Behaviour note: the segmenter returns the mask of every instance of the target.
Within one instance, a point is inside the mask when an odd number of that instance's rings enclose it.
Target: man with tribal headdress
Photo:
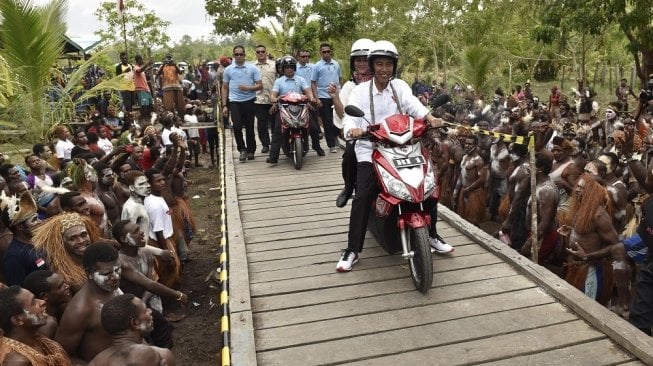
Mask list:
[[[82,265],[83,255],[88,245],[99,238],[99,230],[93,221],[88,217],[73,213],[62,213],[49,219],[37,228],[34,234],[33,241],[35,248],[47,254],[47,264],[52,271],[59,273],[70,286],[73,292],[77,291],[87,282]]]
[[[465,137],[463,146],[465,153],[460,164],[461,169],[461,173],[456,184],[453,196],[457,213],[466,220],[473,224],[477,225],[485,219],[485,183],[487,176],[487,169],[481,157],[478,152],[478,138],[474,135]]]
[[[2,268],[3,268],[5,281],[9,285],[20,285],[28,274],[39,269],[46,269],[45,261],[40,254],[34,248],[32,244],[33,230],[40,222],[37,213],[37,207],[30,193],[26,192],[21,195],[19,200],[16,196],[6,197],[3,191],[0,196],[0,205],[2,209],[0,216],[3,225],[9,228],[14,235],[4,255]]]
[[[103,237],[110,238],[110,228],[108,221],[104,204],[102,202],[94,191],[94,186],[97,185],[98,179],[95,170],[85,161],[81,159],[75,159],[69,169],[69,173],[74,185],[86,200],[90,209],[90,216],[98,226]]]
[[[574,188],[569,214],[571,221],[569,226],[563,228],[562,233],[569,235],[569,246],[567,250],[571,255],[567,262],[565,280],[592,298],[604,305],[610,300],[614,284],[614,277],[611,257],[611,249],[620,242],[618,235],[612,224],[612,219],[608,213],[609,198],[607,190],[593,178],[591,174],[585,173],[579,179]]]
[[[556,136],[553,140],[552,152],[554,157],[554,161],[550,177],[554,184],[558,187],[559,199],[558,212],[559,210],[559,221],[564,224],[569,225],[567,214],[569,212],[570,200],[570,195],[578,177],[581,173],[570,156],[574,149],[573,144],[562,137]]]
[[[5,289],[0,290],[0,326],[4,332],[4,337],[0,336],[0,364],[5,365],[58,366],[70,366],[71,362],[68,356],[60,344],[38,333],[39,328],[48,322],[45,301],[35,298],[32,293],[18,286],[12,286]]]

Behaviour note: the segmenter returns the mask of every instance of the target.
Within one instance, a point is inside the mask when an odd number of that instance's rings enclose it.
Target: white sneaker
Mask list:
[[[342,254],[337,266],[336,270],[339,272],[347,272],[352,270],[353,265],[357,263],[359,259],[358,254],[348,249],[344,249]]]
[[[429,238],[429,240],[431,247],[431,251],[436,253],[443,254],[449,253],[454,251],[454,249],[451,245],[444,242],[443,238],[442,238],[438,235],[437,234],[435,238]]]

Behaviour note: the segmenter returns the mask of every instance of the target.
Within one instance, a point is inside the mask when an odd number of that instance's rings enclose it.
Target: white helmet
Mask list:
[[[393,75],[395,75],[397,71],[397,64],[399,57],[398,51],[393,43],[385,40],[381,40],[375,42],[373,46],[368,55],[368,63],[370,68],[373,72],[373,62],[374,58],[382,56],[385,57],[389,57],[393,59],[394,68],[393,69]]]
[[[352,45],[350,55],[350,59],[354,57],[361,56],[368,56],[369,51],[373,48],[375,42],[370,39],[363,38],[355,41]]]

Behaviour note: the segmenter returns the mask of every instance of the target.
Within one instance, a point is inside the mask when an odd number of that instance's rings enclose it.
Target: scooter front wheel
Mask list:
[[[433,276],[433,267],[432,256],[430,248],[428,230],[424,227],[419,228],[409,228],[410,232],[410,248],[414,253],[413,257],[409,259],[409,267],[412,281],[417,290],[423,293],[427,293],[432,284]]]
[[[302,139],[299,135],[299,137],[295,137],[293,141],[293,150],[294,148],[293,157],[293,162],[295,169],[299,170],[302,166],[304,153],[304,151]]]

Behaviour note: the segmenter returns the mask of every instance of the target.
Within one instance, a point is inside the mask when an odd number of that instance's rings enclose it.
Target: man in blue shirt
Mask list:
[[[234,62],[224,70],[223,81],[221,92],[222,98],[222,113],[225,115],[230,112],[233,124],[233,132],[240,154],[239,161],[244,162],[247,160],[253,160],[256,149],[256,145],[254,127],[254,102],[256,98],[256,91],[262,89],[262,82],[261,75],[257,67],[251,64],[245,63],[245,51],[243,46],[237,45],[233,49]],[[246,134],[246,143],[243,137],[242,130],[245,126]]]
[[[5,280],[7,285],[21,285],[28,274],[39,269],[47,269],[46,263],[43,257],[36,252],[31,242],[33,229],[40,223],[37,214],[37,206],[29,192],[24,192],[19,199],[14,196],[7,197],[3,195],[1,198],[4,207],[0,214],[0,218],[3,224],[11,230],[13,238],[3,258],[3,269]]]
[[[337,152],[336,144],[337,140],[338,130],[333,123],[333,110],[332,112],[333,103],[331,98],[327,91],[328,85],[335,85],[339,88],[342,84],[341,70],[339,64],[331,58],[332,54],[331,46],[327,43],[322,43],[320,46],[321,60],[316,63],[313,69],[311,83],[313,93],[317,98],[317,107],[324,126],[324,131],[327,144],[332,153]]]
[[[310,62],[310,52],[302,48],[297,55],[297,66],[296,75],[305,79],[311,88],[312,73],[315,65]],[[320,145],[320,129],[317,118],[317,114],[314,108],[309,108],[309,114],[311,119],[309,132],[313,149],[314,149],[319,156],[323,156],[326,154]]]
[[[284,96],[290,93],[297,93],[306,95],[309,102],[316,102],[309,84],[303,77],[296,75],[297,60],[290,56],[284,56],[281,61],[281,65],[284,75],[276,80],[273,85],[271,93],[271,102],[276,103],[279,96]],[[278,110],[275,114],[273,131],[269,158],[265,161],[273,165],[277,164],[280,151],[282,137],[281,134],[281,122]]]

